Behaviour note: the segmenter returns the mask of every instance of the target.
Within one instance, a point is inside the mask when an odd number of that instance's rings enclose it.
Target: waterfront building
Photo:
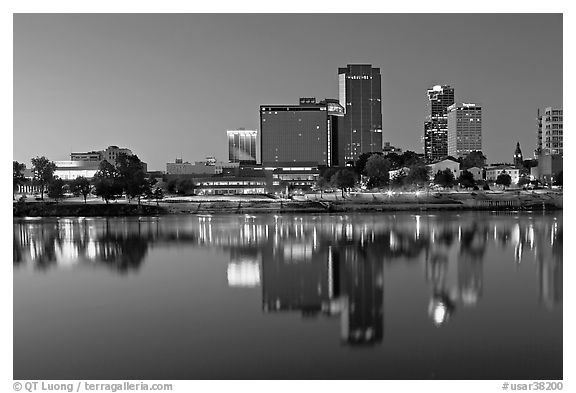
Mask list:
[[[131,150],[126,148],[120,148],[117,146],[108,146],[103,152],[102,150],[102,159],[107,161],[112,164],[116,165],[116,161],[120,153],[121,154],[125,154],[129,156],[132,156],[133,154]]]
[[[63,168],[70,168],[81,167],[85,165],[77,162],[94,162],[99,163],[104,160],[116,166],[116,161],[120,153],[121,154],[125,154],[129,156],[133,156],[133,152],[129,149],[111,145],[104,150],[83,152],[74,152],[70,153],[70,161],[60,161],[68,164],[63,164]],[[147,163],[142,162],[144,172],[147,172]]]
[[[166,163],[166,175],[210,175],[223,173],[227,169],[239,168],[239,162],[228,162],[218,161],[212,157],[208,157],[203,161],[197,161],[193,164],[189,162],[183,162],[182,158],[177,158],[174,163]]]
[[[194,194],[199,195],[231,195],[254,194],[266,194],[267,181],[263,173],[261,176],[246,176],[226,175],[222,174],[213,176],[196,178],[194,180],[195,187]]]
[[[427,166],[431,168],[430,176],[432,180],[438,171],[444,171],[448,169],[452,172],[455,178],[458,178],[460,170],[459,171],[460,166],[459,162],[449,159],[445,159]]]
[[[302,162],[297,164],[291,163],[278,163],[277,165],[264,167],[264,170],[272,173],[272,186],[279,186],[283,184],[286,184],[294,188],[304,189],[308,189],[315,185],[320,175],[319,167],[313,162]]]
[[[210,176],[197,177],[193,179],[195,185],[194,194],[199,195],[232,195],[255,194],[265,194],[267,191],[268,180],[265,171],[256,171],[252,169],[240,168],[236,168],[235,170]]]
[[[54,161],[56,168],[54,175],[64,180],[73,180],[79,177],[84,177],[88,179],[92,179],[97,171],[99,167],[100,161],[84,161],[78,160],[74,161]]]
[[[89,161],[100,162],[103,158],[103,156],[102,151],[88,151],[90,152],[71,153],[70,156],[70,160],[73,161]]]
[[[427,116],[424,126],[424,152],[426,160],[430,162],[442,159],[448,155],[448,107],[454,104],[454,89],[448,85],[436,85],[427,90],[428,101]]]
[[[257,143],[257,131],[253,130],[246,130],[242,128],[235,130],[227,130],[228,147],[229,157],[229,162],[235,163],[244,162],[251,162],[256,163],[257,159],[257,154],[256,149]]]
[[[70,161],[99,161],[106,160],[115,166],[118,155],[122,153],[130,156],[133,155],[132,150],[125,148],[119,148],[118,146],[112,145],[113,146],[108,146],[105,150],[73,153],[70,154]]]
[[[491,182],[495,182],[500,174],[508,174],[511,178],[511,185],[516,185],[520,177],[520,169],[513,166],[501,165],[497,166],[492,166],[485,169],[486,176],[486,180]]]
[[[558,108],[546,107],[542,116],[538,108],[538,121],[537,144],[535,152],[535,157],[537,158],[542,155],[563,155],[563,110]]]
[[[261,159],[263,166],[277,165],[283,162],[295,163],[312,162],[316,165],[332,166],[337,165],[337,156],[336,151],[339,123],[338,119],[344,115],[344,109],[338,104],[337,100],[326,99],[317,104],[315,98],[301,98],[299,105],[262,105],[260,109],[261,139]]]
[[[483,169],[478,167],[472,167],[465,170],[469,171],[468,172],[472,173],[474,180],[478,181],[483,179]],[[462,171],[461,170],[458,176],[460,176],[460,175]]]
[[[370,64],[350,64],[345,67],[338,69],[339,79],[339,101],[345,112],[338,136],[338,165],[345,166],[348,162],[357,160],[362,153],[377,152],[382,152],[382,114],[381,91],[381,76],[379,68],[375,68]]]
[[[474,151],[482,151],[482,108],[480,104],[470,103],[456,103],[451,105],[447,109],[447,144],[448,148],[447,155],[455,157],[463,157]]]

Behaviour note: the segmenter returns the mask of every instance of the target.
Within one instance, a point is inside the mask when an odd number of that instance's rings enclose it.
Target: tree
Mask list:
[[[188,195],[192,194],[195,187],[195,184],[192,179],[185,178],[180,180],[177,184],[176,189],[176,193],[182,195]]]
[[[485,165],[486,158],[481,151],[471,151],[462,161],[462,165],[463,169],[468,169],[474,167],[483,168]]]
[[[49,184],[48,182],[48,196],[56,200],[62,199],[64,196],[64,182],[62,179],[58,178],[54,178]]]
[[[141,196],[146,194],[147,190],[149,190],[151,186],[146,176],[142,163],[137,155],[128,155],[124,153],[119,153],[116,162],[116,168],[118,175],[118,177],[126,194],[129,199],[138,198],[138,204],[140,204]]]
[[[411,185],[422,186],[428,184],[430,175],[431,168],[426,165],[419,164],[410,168],[410,171],[407,176],[405,180],[406,183]]]
[[[168,193],[172,194],[176,193],[176,188],[178,181],[178,179],[172,179],[168,181],[167,184],[166,188]]]
[[[528,184],[530,184],[530,179],[526,176],[522,176],[518,181],[517,185],[520,187],[522,187]]]
[[[23,172],[25,168],[25,164],[17,162],[18,161],[13,161],[13,200],[14,198],[14,192],[16,192],[19,186],[25,183],[27,180],[24,175]]]
[[[511,182],[511,177],[509,174],[505,173],[502,173],[498,175],[496,180],[496,184],[501,185],[505,188],[504,189],[509,186],[510,186]]]
[[[157,205],[159,205],[159,200],[160,200],[164,198],[164,194],[162,189],[158,187],[154,190],[153,195],[155,200],[156,198]]]
[[[369,152],[367,153],[362,153],[358,158],[356,162],[355,161],[354,169],[358,177],[364,174],[365,174],[365,170],[367,163],[369,159],[375,156],[379,156],[382,157],[382,153],[378,152]]]
[[[368,158],[366,163],[364,172],[370,179],[369,184],[375,187],[379,187],[388,184],[389,180],[389,172],[391,165],[390,161],[381,155],[374,154]]]
[[[116,171],[116,168],[105,160],[100,163],[99,168],[94,177],[94,187],[96,195],[101,197],[108,204],[110,199],[116,199],[117,197],[122,195],[123,188]]]
[[[556,174],[554,176],[553,185],[558,186],[563,186],[563,169]]]
[[[316,188],[320,190],[321,194],[321,198],[323,197],[323,193],[326,188],[328,188],[329,184],[329,181],[324,178],[323,176],[319,176],[317,181],[316,182]]]
[[[322,177],[328,182],[330,182],[335,173],[338,172],[339,168],[335,167],[326,167],[321,170],[320,175]]]
[[[390,161],[391,166],[391,170],[392,169],[396,170],[401,168],[403,164],[402,156],[394,152],[393,152],[386,154],[386,158]]]
[[[348,169],[341,169],[336,172],[331,179],[331,183],[335,185],[336,187],[341,189],[342,193],[342,197],[344,197],[344,193],[346,189],[353,187],[356,183],[356,178],[354,172]]]
[[[395,174],[391,180],[391,182],[392,186],[397,188],[401,187],[405,185],[407,180],[407,174],[403,171],[405,170],[401,170]]]
[[[77,196],[82,195],[84,198],[85,204],[87,201],[87,197],[89,194],[91,190],[91,186],[90,181],[86,178],[82,176],[78,177],[72,181],[71,186],[71,190],[73,194]]]
[[[442,171],[439,170],[436,174],[434,178],[434,183],[442,187],[447,188],[454,187],[452,186],[456,184],[456,181],[453,174],[451,170],[447,168],[448,169],[446,169]]]
[[[422,158],[416,153],[412,151],[405,151],[402,155],[402,164],[401,166],[411,167],[416,166],[420,166],[424,165],[424,162]]]
[[[460,183],[461,187],[468,188],[472,188],[476,186],[476,182],[472,173],[467,170],[463,170],[460,174],[458,181]]]
[[[43,156],[31,159],[33,174],[33,178],[36,183],[40,186],[41,198],[43,200],[44,191],[46,187],[46,185],[52,181],[56,167],[55,163]]]

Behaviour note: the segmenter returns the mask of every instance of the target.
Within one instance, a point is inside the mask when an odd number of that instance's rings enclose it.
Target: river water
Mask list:
[[[507,379],[562,379],[562,213],[423,213],[327,215],[198,215],[131,218],[51,218],[14,220],[14,379]]]

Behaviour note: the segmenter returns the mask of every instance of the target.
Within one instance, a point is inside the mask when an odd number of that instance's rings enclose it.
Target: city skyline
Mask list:
[[[529,157],[536,146],[537,108],[562,107],[562,14],[440,14],[234,15],[153,14],[145,15],[15,14],[14,19],[14,135],[13,158],[29,166],[31,157],[44,154],[53,161],[66,159],[72,151],[87,151],[110,145],[127,146],[154,170],[160,170],[177,156],[193,161],[212,155],[222,159],[227,157],[226,130],[239,128],[258,129],[260,104],[291,104],[301,97],[338,97],[338,68],[345,64],[369,64],[380,69],[382,80],[382,140],[403,149],[422,153],[422,125],[426,109],[426,88],[444,84],[455,87],[455,101],[479,102],[483,108],[483,150],[489,162],[511,162],[517,140]],[[340,29],[343,20],[358,28],[353,30]],[[503,131],[511,144],[502,143]]]

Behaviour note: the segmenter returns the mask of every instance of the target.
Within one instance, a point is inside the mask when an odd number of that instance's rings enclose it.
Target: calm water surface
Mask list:
[[[402,214],[312,215],[258,215],[170,216],[155,218],[75,218],[14,220],[14,379],[414,379],[562,379],[562,214],[533,213],[456,213]]]

